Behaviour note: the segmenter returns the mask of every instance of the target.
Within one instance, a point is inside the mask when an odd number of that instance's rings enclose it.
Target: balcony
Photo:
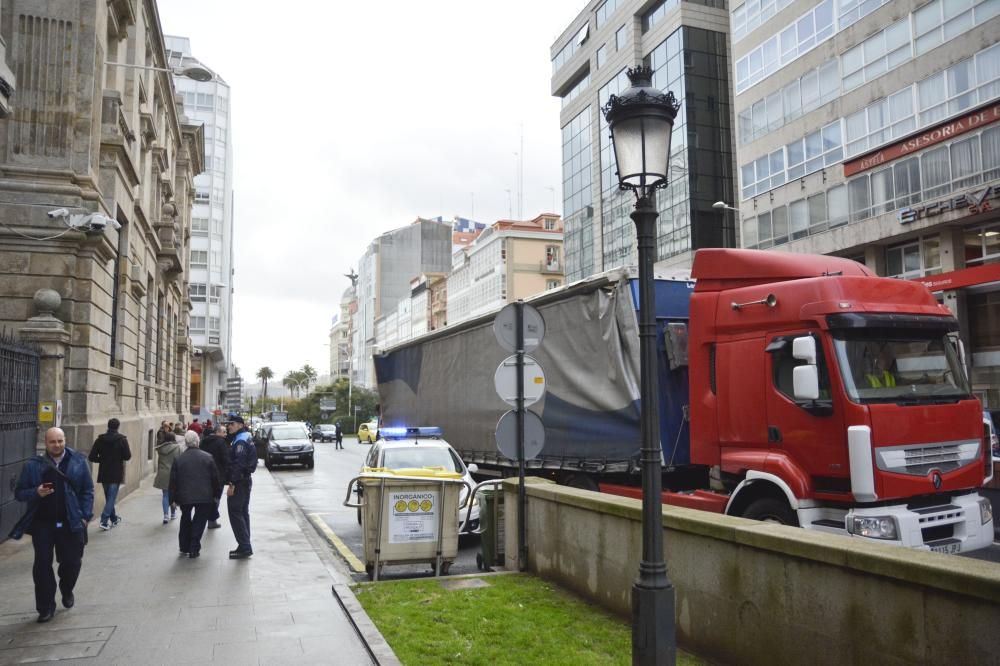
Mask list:
[[[539,271],[544,274],[563,274],[563,269],[559,260],[549,260],[547,261],[541,261]]]

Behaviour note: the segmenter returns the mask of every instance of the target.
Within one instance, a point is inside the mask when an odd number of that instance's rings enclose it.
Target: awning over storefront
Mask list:
[[[931,276],[916,278],[916,281],[923,283],[931,292],[939,292],[967,287],[985,285],[991,283],[997,283],[1000,287],[1000,262],[991,264],[981,265]]]

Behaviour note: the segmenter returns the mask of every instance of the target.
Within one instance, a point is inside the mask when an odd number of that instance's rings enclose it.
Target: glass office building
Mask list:
[[[657,193],[658,221],[657,246],[660,265],[689,266],[693,248],[736,245],[735,223],[731,213],[711,208],[715,200],[733,201],[735,190],[727,48],[728,15],[719,2],[659,2],[640,12],[645,3],[611,0],[590,3],[553,46],[552,92],[562,99],[563,188],[567,282],[618,266],[636,263],[635,230],[630,214],[634,206],[633,194],[619,191],[609,131],[601,109],[611,96],[629,87],[626,70],[642,63],[654,70],[654,87],[673,91],[681,105],[673,128],[670,185]]]

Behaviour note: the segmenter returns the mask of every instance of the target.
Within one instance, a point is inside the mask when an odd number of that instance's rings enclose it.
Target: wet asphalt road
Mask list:
[[[283,485],[296,503],[325,536],[351,570],[352,577],[357,581],[369,580],[363,568],[364,559],[361,527],[358,523],[357,509],[343,506],[348,482],[359,473],[370,446],[358,443],[355,437],[344,437],[343,450],[336,450],[334,443],[315,443],[315,467],[311,470],[295,467],[276,467],[273,471],[274,478]],[[451,575],[477,573],[476,555],[480,552],[479,536],[460,537],[458,556],[449,571]],[[385,579],[408,578],[434,575],[431,565],[386,565],[381,576]]]

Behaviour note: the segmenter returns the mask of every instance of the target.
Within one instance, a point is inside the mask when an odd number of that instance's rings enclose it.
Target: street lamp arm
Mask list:
[[[173,68],[163,68],[152,66],[105,61],[104,65],[136,69],[170,73],[177,76],[182,76],[200,82],[205,82],[210,81],[214,78],[214,74],[205,68],[199,67]]]

